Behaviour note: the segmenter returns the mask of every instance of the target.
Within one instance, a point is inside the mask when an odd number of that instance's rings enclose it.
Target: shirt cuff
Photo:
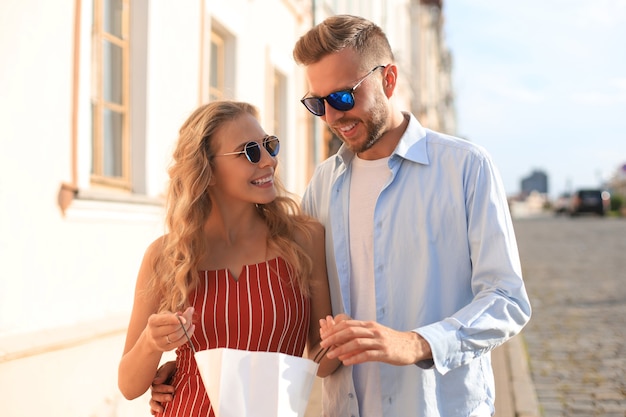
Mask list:
[[[455,326],[453,318],[441,321],[413,330],[425,339],[429,343],[432,354],[432,359],[418,362],[416,365],[423,369],[428,369],[434,367],[442,374],[444,374],[460,365],[469,358],[464,358],[465,355],[472,354],[462,351],[462,343],[458,337],[458,326]]]

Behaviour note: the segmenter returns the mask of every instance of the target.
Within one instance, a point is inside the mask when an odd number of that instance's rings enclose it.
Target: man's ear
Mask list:
[[[395,64],[390,64],[385,68],[383,70],[383,88],[385,93],[388,98],[392,96],[396,86],[397,82],[397,74],[398,76],[397,67]]]

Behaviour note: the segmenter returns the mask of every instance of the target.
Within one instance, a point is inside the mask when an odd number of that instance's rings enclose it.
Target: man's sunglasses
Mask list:
[[[256,164],[260,161],[261,157],[261,147],[259,143],[255,141],[250,141],[245,144],[243,151],[232,152],[221,154],[215,156],[222,156],[244,154],[250,163]],[[279,151],[280,147],[279,139],[275,136],[271,135],[269,136],[265,136],[262,141],[262,145],[271,157],[276,157]]]
[[[371,70],[363,77],[359,80],[355,86],[350,89],[333,92],[324,97],[304,97],[300,100],[308,110],[313,114],[317,116],[323,116],[325,113],[325,101],[333,108],[340,111],[348,111],[354,107],[355,103],[354,91],[373,73],[377,70],[386,67],[382,65],[378,65]]]

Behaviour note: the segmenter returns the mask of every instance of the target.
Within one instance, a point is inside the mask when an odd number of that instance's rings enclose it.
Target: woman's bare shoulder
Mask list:
[[[164,235],[157,238],[149,244],[145,251],[144,257],[147,259],[154,260],[158,258],[163,252],[165,246],[166,236]]]

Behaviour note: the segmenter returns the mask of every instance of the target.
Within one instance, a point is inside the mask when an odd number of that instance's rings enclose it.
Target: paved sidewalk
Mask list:
[[[626,417],[626,218],[603,218],[589,215],[575,218],[550,216],[516,220],[515,227],[526,288],[533,307],[533,317],[523,331],[534,384],[544,417]]]

